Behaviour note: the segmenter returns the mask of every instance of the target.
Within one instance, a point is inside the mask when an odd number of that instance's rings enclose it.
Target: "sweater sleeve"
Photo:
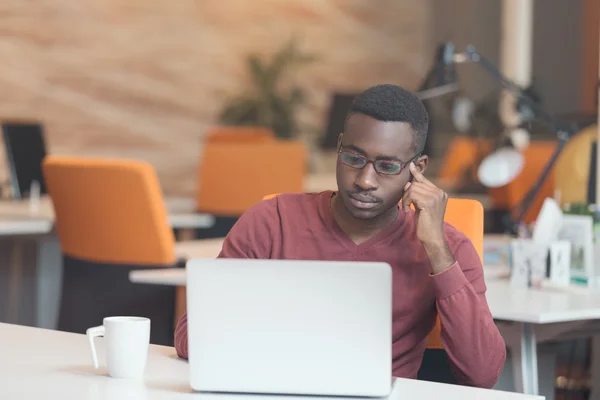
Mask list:
[[[436,305],[441,324],[441,339],[450,361],[455,377],[461,384],[492,389],[497,381],[504,366],[506,358],[506,350],[505,343],[494,322],[485,296],[486,288],[481,260],[471,242],[465,238],[458,245],[454,254],[456,263],[441,273],[432,276],[436,295]]]
[[[268,200],[262,201],[245,212],[234,225],[224,240],[223,246],[218,258],[247,258],[266,259],[270,258],[271,249],[274,224],[277,219],[277,215],[276,198]],[[174,336],[174,345],[178,356],[185,359],[188,359],[188,334],[187,313],[184,312],[177,324]]]

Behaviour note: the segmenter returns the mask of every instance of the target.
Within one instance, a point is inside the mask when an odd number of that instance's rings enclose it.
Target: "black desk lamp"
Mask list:
[[[574,124],[558,122],[544,110],[519,86],[504,76],[492,63],[477,52],[473,45],[468,45],[464,53],[456,53],[448,57],[449,62],[454,64],[470,62],[474,62],[482,67],[516,96],[519,102],[519,107],[528,109],[532,117],[548,127],[556,134],[558,141],[556,148],[532,188],[527,192],[514,211],[518,212],[516,219],[507,221],[507,232],[516,236],[519,227],[545,182],[569,139],[573,136],[578,129]],[[513,180],[521,171],[523,164],[523,157],[515,148],[503,147],[494,152],[483,160],[478,170],[479,179],[485,185],[491,187],[503,186]],[[498,173],[503,171],[507,174],[501,179],[497,179],[497,176],[493,176],[494,172]]]

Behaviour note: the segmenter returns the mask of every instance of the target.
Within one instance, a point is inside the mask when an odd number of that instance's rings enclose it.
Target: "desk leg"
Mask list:
[[[194,240],[195,238],[195,230],[191,229],[184,228],[180,228],[177,237],[177,241],[183,241]]]
[[[62,286],[62,257],[60,245],[56,235],[51,235],[39,239],[38,244],[37,269],[37,301],[36,324],[37,327],[48,329],[56,329],[58,325],[58,321]]]
[[[591,384],[589,400],[600,400],[600,335],[596,335],[592,337],[591,360],[591,377],[590,382]]]
[[[12,247],[10,262],[9,282],[8,291],[8,310],[6,320],[9,323],[19,323],[20,313],[21,291],[23,272],[23,244],[15,241]]]
[[[519,344],[512,347],[513,352],[512,356],[513,370],[516,391],[522,393],[532,395],[538,395],[539,390],[538,383],[537,343],[532,323],[521,323],[521,332]]]

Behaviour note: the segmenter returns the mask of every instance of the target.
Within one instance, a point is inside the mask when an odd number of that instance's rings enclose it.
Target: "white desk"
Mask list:
[[[597,338],[600,331],[600,292],[577,289],[516,289],[510,287],[508,280],[492,280],[486,283],[488,288],[487,298],[492,314],[501,333],[511,352],[513,373],[517,390],[526,393],[538,394],[539,389],[538,374],[537,345],[546,342],[579,338],[594,337],[592,361],[592,380],[594,386],[590,399],[596,400],[600,398],[600,342]]]
[[[212,239],[202,239],[190,241],[176,242],[176,251],[177,255],[188,259],[193,258],[216,258],[221,250],[224,238],[216,238]]]
[[[35,215],[23,215],[8,213],[4,214],[0,214],[0,236],[35,235],[48,233],[52,230],[53,224],[53,220]]]
[[[82,335],[6,324],[0,324],[0,391],[0,399],[49,399],[106,400],[180,399],[185,398],[207,400],[299,400],[308,398],[299,396],[273,396],[193,393],[189,386],[189,370],[187,361],[178,359],[172,347],[151,346],[145,376],[143,380],[114,379],[107,376],[104,352],[104,339],[99,337],[96,341],[101,368],[95,370],[92,366],[90,351],[86,336]],[[397,379],[390,400],[416,399],[449,400],[542,400],[542,397],[452,385],[448,385],[405,379]],[[244,371],[232,371],[233,375]]]
[[[488,288],[487,297],[495,319],[506,320],[525,323],[544,324],[600,319],[600,292],[581,289],[552,289],[548,288],[536,289],[517,289],[510,287],[508,280],[500,279],[486,282]]]
[[[184,268],[175,268],[165,269],[161,268],[153,270],[135,270],[130,272],[129,277],[132,282],[136,283],[165,285],[176,286],[186,286],[186,276]],[[216,238],[214,239],[205,239],[193,241],[176,243],[176,249],[177,255],[187,259],[198,258],[203,258],[212,259],[216,258],[221,250],[224,238]]]

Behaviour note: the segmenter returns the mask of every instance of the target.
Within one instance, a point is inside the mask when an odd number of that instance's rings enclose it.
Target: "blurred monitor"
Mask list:
[[[327,127],[321,142],[321,147],[324,149],[333,149],[337,148],[337,141],[339,134],[343,132],[347,113],[354,99],[359,93],[335,93],[333,96],[331,105],[329,111]]]
[[[10,173],[10,181],[13,198],[25,198],[29,196],[30,189],[33,181],[39,182],[41,195],[47,194],[42,171],[42,162],[46,155],[46,149],[42,125],[35,123],[3,123],[2,128],[5,150]]]

